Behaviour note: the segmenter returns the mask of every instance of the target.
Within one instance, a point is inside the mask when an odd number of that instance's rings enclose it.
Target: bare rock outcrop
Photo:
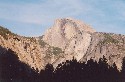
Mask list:
[[[43,40],[47,43],[52,46],[61,47],[59,48],[65,49],[66,46],[69,42],[70,41],[74,38],[81,34],[82,36],[82,33],[86,33],[89,34],[95,32],[95,30],[90,27],[91,26],[85,24],[80,21],[73,19],[69,18],[65,18],[63,19],[57,19],[55,22],[54,26],[53,26],[45,32],[44,37],[43,35]]]
[[[122,65],[122,61],[125,56],[125,36],[120,34],[106,33],[102,33],[100,32],[96,33],[98,32],[94,33],[93,33],[91,40],[90,46],[89,47],[85,55],[81,60],[82,61],[86,61],[90,59],[90,58],[95,60],[97,61],[100,59],[98,58],[103,58],[104,55],[105,57],[108,61],[109,65],[113,65],[114,62],[116,64],[118,69],[121,70]]]
[[[44,35],[42,39],[44,41],[51,46],[57,47],[61,48],[64,52],[64,54],[65,54],[63,58],[59,58],[58,60],[56,59],[54,64],[55,66],[62,62],[66,61],[67,60],[71,60],[73,57],[74,56],[78,61],[83,57],[87,50],[90,44],[91,40],[91,34],[95,32],[95,30],[93,29],[88,25],[78,20],[77,20],[70,18],[65,18],[61,19],[57,19],[55,22],[54,26],[47,30],[47,31]]]
[[[53,64],[55,68],[58,64],[59,64],[66,61],[67,60],[72,60],[73,56],[77,61],[81,62],[86,61],[90,59],[93,59],[97,61],[104,56],[108,61],[109,65],[113,65],[113,63],[116,63],[118,69],[120,70],[122,65],[122,60],[125,56],[125,35],[111,33],[107,33],[97,32],[88,25],[78,20],[77,20],[70,18],[64,18],[62,19],[58,19],[56,20],[54,25],[49,29],[47,30],[43,36],[37,37],[31,38],[33,37],[25,37],[17,35],[2,27],[0,27],[0,45],[4,48],[13,50],[17,55],[19,58],[19,60],[27,64],[36,69],[38,68],[39,70],[44,69],[44,66],[49,63]]]
[[[19,58],[19,60],[27,64],[35,69],[38,68],[38,70],[39,70],[43,69],[44,65],[43,56],[40,45],[39,44],[35,38],[33,38],[23,37],[10,32],[9,30],[2,27],[0,27],[0,46],[4,47],[4,48],[13,50],[17,55]]]
[[[118,34],[108,33],[97,32],[88,25],[85,25],[87,24],[81,22],[81,21],[70,18],[65,18],[63,19],[57,19],[55,22],[54,26],[47,30],[47,31],[44,35],[42,39],[44,41],[51,46],[57,47],[61,48],[64,52],[64,55],[61,57],[56,58],[56,56],[53,56],[57,59],[53,59],[54,61],[53,63],[51,62],[55,67],[60,63],[65,62],[66,60],[70,60],[74,57],[78,60],[76,61],[81,61],[79,62],[90,60],[88,59],[93,59],[97,61],[104,56],[105,56],[108,61],[109,65],[113,65],[113,63],[116,63],[117,66],[120,71],[122,64],[122,60],[125,56],[125,36],[123,35]]]

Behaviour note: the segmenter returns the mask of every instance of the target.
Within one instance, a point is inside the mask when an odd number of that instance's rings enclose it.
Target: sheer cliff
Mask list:
[[[64,54],[62,58],[55,59],[55,60],[53,64],[55,65],[53,66],[57,66],[59,63],[64,62],[73,58],[74,57],[78,60],[76,61],[81,61],[79,62],[90,60],[88,59],[93,59],[97,61],[104,56],[105,56],[108,61],[109,64],[112,65],[114,64],[112,63],[116,63],[116,64],[119,70],[120,68],[121,70],[122,60],[125,56],[125,36],[120,34],[108,33],[96,32],[91,26],[84,23],[78,20],[70,18],[65,18],[63,19],[57,19],[55,22],[54,26],[53,26],[45,32],[45,33],[42,39],[44,41],[48,44],[52,46],[58,47],[62,49],[63,50],[65,55]]]
[[[90,60],[91,59],[95,59],[93,60],[97,61],[104,56],[108,61],[109,65],[113,65],[113,63],[116,63],[118,69],[120,70],[122,65],[122,60],[125,56],[125,35],[110,33],[97,32],[89,25],[85,24],[85,23],[75,19],[71,18],[63,18],[61,19],[57,19],[52,27],[51,27],[46,31],[44,35],[37,37],[26,37],[15,34],[9,31],[9,30],[2,27],[0,27],[0,43],[1,47],[12,50],[16,53],[19,58],[20,61],[25,63],[36,69],[38,68],[39,70],[44,69],[44,66],[49,63],[54,65],[52,66],[56,67],[59,64],[66,61],[67,60],[72,60],[74,56],[74,58],[78,61],[81,62]]]

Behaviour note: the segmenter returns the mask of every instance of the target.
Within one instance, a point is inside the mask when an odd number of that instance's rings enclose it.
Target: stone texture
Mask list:
[[[83,62],[81,61],[86,61],[92,58],[93,59],[97,61],[104,56],[105,56],[108,61],[109,65],[111,65],[114,63],[116,63],[117,66],[120,71],[122,64],[122,60],[125,56],[125,36],[123,35],[118,34],[108,33],[97,32],[90,27],[90,26],[83,23],[81,21],[70,18],[65,18],[63,19],[57,19],[55,22],[54,26],[47,30],[48,31],[44,34],[43,39],[46,43],[52,46],[55,46],[60,48],[64,50],[64,54],[63,57],[56,57],[55,55],[55,61],[53,58],[53,63],[51,62],[55,67],[60,63],[64,62],[67,60],[71,60],[74,56],[78,61]]]
[[[34,41],[31,41],[31,39],[28,39],[28,38],[16,35],[17,36],[11,35],[7,35],[6,37],[8,38],[6,39],[2,36],[0,34],[0,43],[1,47],[5,47],[4,48],[13,50],[17,55],[19,58],[19,60],[27,64],[35,69],[37,68],[40,69],[38,70],[43,69],[44,66],[43,55],[41,51],[41,48],[38,42],[34,39]]]
[[[55,22],[54,26],[47,30],[47,31],[44,35],[42,39],[44,41],[51,46],[53,46],[61,48],[65,53],[64,58],[59,58],[59,60],[57,59],[53,62],[57,62],[53,64],[55,65],[53,66],[57,66],[60,63],[70,59],[70,61],[73,57],[74,56],[78,61],[83,57],[87,50],[91,40],[91,34],[95,32],[96,31],[89,26],[90,25],[85,24],[82,22],[81,21],[70,18],[65,18],[63,19],[57,19]],[[69,55],[66,55],[67,54]]]
[[[113,63],[116,63],[118,69],[121,70],[122,62],[122,60],[125,56],[125,49],[124,45],[125,45],[124,41],[125,37],[124,35],[120,35],[111,33],[99,33],[95,32],[97,33],[93,33],[90,45],[85,55],[81,60],[82,61],[86,61],[90,59],[91,58],[97,61],[104,56],[105,56],[108,61],[109,65],[113,65]]]
[[[125,56],[125,35],[118,34],[108,33],[97,32],[88,25],[78,20],[77,20],[70,18],[64,18],[62,19],[57,19],[52,27],[47,30],[43,36],[31,38],[32,37],[25,37],[17,35],[11,35],[14,34],[7,31],[6,32],[11,34],[7,34],[1,31],[0,32],[0,45],[5,48],[13,50],[16,53],[20,60],[21,61],[31,66],[32,67],[40,69],[38,70],[44,69],[44,66],[49,63],[53,64],[55,68],[58,64],[59,64],[66,61],[67,60],[71,60],[74,58],[73,57],[77,59],[77,61],[81,62],[86,61],[92,58],[93,59],[97,61],[104,56],[105,56],[108,61],[109,65],[111,65],[115,62],[117,66],[120,71],[122,64],[122,60]],[[3,33],[4,35],[4,36],[2,35]]]
[[[82,36],[83,33],[86,34],[92,33],[96,31],[94,30],[90,27],[91,26],[85,24],[80,21],[73,19],[69,18],[65,18],[63,19],[57,19],[55,22],[54,26],[47,30],[44,35],[43,38],[43,40],[47,43],[52,46],[61,47],[59,48],[65,49],[66,46],[69,42],[70,41],[74,38],[78,36],[76,35]]]

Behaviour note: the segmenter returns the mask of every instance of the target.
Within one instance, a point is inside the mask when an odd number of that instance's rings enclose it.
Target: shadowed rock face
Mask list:
[[[47,30],[44,35],[42,39],[44,41],[51,46],[53,46],[61,48],[63,51],[64,49],[64,53],[63,57],[58,57],[57,59],[55,55],[54,57],[55,57],[53,64],[56,67],[59,63],[64,62],[67,60],[71,60],[74,56],[77,60],[78,61],[86,61],[92,58],[93,59],[97,61],[104,56],[108,59],[108,63],[111,65],[115,62],[119,70],[120,68],[121,70],[122,60],[124,56],[125,58],[125,42],[124,44],[125,37],[124,35],[120,35],[111,33],[105,33],[97,32],[88,25],[85,24],[78,20],[77,20],[70,18],[65,18],[63,19],[57,19],[55,22],[54,26]]]
[[[92,33],[96,31],[94,30],[90,27],[91,26],[85,24],[80,21],[74,19],[68,18],[64,19],[66,18],[62,19],[57,19],[55,22],[54,26],[47,30],[44,36],[43,35],[43,40],[52,46],[61,47],[59,48],[65,49],[67,45],[71,40],[76,38],[79,37],[86,35],[86,37],[90,38],[88,37],[91,35],[88,35]]]
[[[27,64],[36,69],[37,68],[40,70],[41,69],[45,66],[43,66],[44,63],[42,58],[43,56],[39,43],[33,38],[23,37],[12,33],[6,29],[2,27],[0,27],[0,46],[4,47],[4,48],[13,50],[17,55],[19,58],[19,60]]]
[[[66,18],[62,19],[58,19],[56,20],[54,25],[49,29],[47,30],[43,36],[31,38],[32,37],[23,37],[10,32],[2,27],[0,27],[0,45],[5,48],[13,50],[17,55],[19,58],[19,60],[31,66],[32,67],[40,69],[38,70],[44,69],[44,66],[48,63],[53,64],[54,68],[55,67],[59,64],[66,61],[67,60],[72,60],[73,56],[78,61],[83,62],[81,61],[86,61],[92,59],[96,60],[97,61],[104,56],[108,59],[108,63],[111,65],[115,62],[119,70],[121,69],[122,61],[122,60],[125,56],[125,37],[124,35],[109,33],[105,33],[97,32],[88,25],[78,20],[77,20],[70,18]]]
[[[115,62],[119,70],[120,70],[122,65],[122,61],[125,56],[125,37],[124,35],[109,33],[103,33],[97,32],[99,33],[95,32],[97,33],[93,33],[91,37],[91,42],[89,47],[85,55],[81,60],[82,61],[89,60],[91,58],[97,61],[104,56],[105,56],[108,61],[109,64],[112,65],[113,65],[114,61]]]
[[[84,55],[86,52],[90,43],[91,39],[91,34],[95,32],[96,31],[89,26],[90,25],[85,24],[82,22],[81,21],[70,18],[66,18],[62,19],[57,19],[55,22],[54,26],[47,30],[47,31],[43,37],[43,40],[48,44],[51,46],[53,46],[61,48],[65,53],[65,54],[69,54],[68,55],[64,55],[64,58],[59,58],[58,62],[53,63],[56,65],[58,65],[60,63],[65,61],[68,60],[72,59],[73,56],[79,61]]]

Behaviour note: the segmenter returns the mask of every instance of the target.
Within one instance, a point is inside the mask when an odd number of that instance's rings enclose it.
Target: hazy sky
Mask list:
[[[58,18],[73,17],[73,18],[81,20],[90,25],[96,30],[99,31],[107,32],[111,32],[125,34],[125,0],[0,0],[0,25],[5,27],[9,29],[13,32],[21,35],[30,36],[38,36],[43,34],[46,29],[53,25],[54,20]]]

